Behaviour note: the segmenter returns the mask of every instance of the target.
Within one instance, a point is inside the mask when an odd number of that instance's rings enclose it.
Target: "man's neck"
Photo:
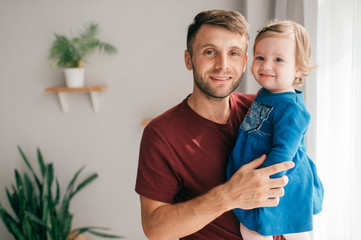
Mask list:
[[[228,123],[229,117],[231,110],[230,105],[229,96],[225,98],[214,98],[207,96],[204,94],[198,94],[193,92],[188,99],[188,104],[196,113],[205,118],[212,121],[217,123],[224,124]]]

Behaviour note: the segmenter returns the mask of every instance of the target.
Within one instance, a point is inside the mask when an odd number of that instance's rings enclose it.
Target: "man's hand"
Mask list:
[[[224,186],[224,194],[229,198],[230,204],[230,209],[236,208],[247,209],[251,209],[261,207],[268,207],[277,206],[279,202],[279,198],[284,195],[284,191],[283,187],[288,183],[288,178],[285,176],[271,180],[270,176],[276,173],[288,170],[294,166],[294,162],[284,162],[260,169],[256,169],[265,161],[266,157],[264,154],[263,156],[241,167]]]
[[[207,193],[191,200],[182,203],[174,204],[164,203],[141,196],[141,205],[143,229],[148,239],[155,239],[160,240],[167,239],[176,239],[193,233],[201,229],[216,218],[225,212],[235,208],[250,209],[259,207],[276,206],[279,201],[279,197],[284,195],[283,187],[287,184],[288,180],[286,176],[276,179],[271,179],[270,176],[278,172],[287,170],[293,167],[293,163],[285,162],[261,169],[257,169],[267,158],[263,156],[240,168],[228,182],[212,189]]]

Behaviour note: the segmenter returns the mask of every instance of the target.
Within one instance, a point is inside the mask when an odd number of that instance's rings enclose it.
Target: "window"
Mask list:
[[[361,205],[359,201],[361,194],[361,158],[359,154],[361,147],[361,16],[361,2],[357,0],[318,0],[317,46],[317,107],[317,145],[317,167],[325,188],[324,210],[316,219],[314,235],[314,240],[335,240],[344,239],[353,240],[360,239],[358,231],[361,227]]]

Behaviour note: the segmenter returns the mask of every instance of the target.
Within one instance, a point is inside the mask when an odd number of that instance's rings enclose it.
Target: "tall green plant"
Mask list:
[[[20,147],[18,147],[21,155],[30,173],[31,178],[25,171],[22,177],[15,168],[15,186],[13,184],[10,192],[6,187],[6,193],[11,207],[14,214],[12,215],[0,204],[0,216],[8,230],[17,240],[73,240],[80,234],[87,232],[94,235],[107,238],[120,238],[122,237],[101,232],[98,230],[108,230],[110,229],[99,227],[84,227],[71,230],[73,214],[69,212],[70,203],[74,196],[85,187],[96,179],[99,176],[95,173],[91,175],[77,185],[75,183],[84,167],[77,171],[69,183],[63,197],[61,198],[60,186],[58,180],[54,178],[54,171],[52,163],[45,163],[42,155],[39,149],[37,149],[38,162],[40,169],[41,177],[36,174],[27,158]],[[75,234],[69,235],[70,231]]]
[[[82,67],[85,61],[88,56],[95,52],[96,49],[112,54],[117,52],[117,48],[108,43],[100,41],[97,37],[100,33],[98,24],[95,23],[85,24],[79,36],[70,39],[63,35],[55,34],[55,40],[52,45],[49,58],[53,59],[52,66],[54,69],[56,66],[61,67],[67,67],[69,68]]]

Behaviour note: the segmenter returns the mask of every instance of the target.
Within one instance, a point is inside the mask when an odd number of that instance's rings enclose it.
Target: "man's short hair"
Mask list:
[[[207,11],[203,11],[196,15],[192,23],[188,26],[187,41],[187,48],[188,52],[192,55],[192,46],[196,35],[201,26],[205,24],[215,25],[224,27],[233,33],[239,34],[246,38],[248,45],[249,37],[249,25],[243,15],[236,11],[216,10],[211,10]]]

